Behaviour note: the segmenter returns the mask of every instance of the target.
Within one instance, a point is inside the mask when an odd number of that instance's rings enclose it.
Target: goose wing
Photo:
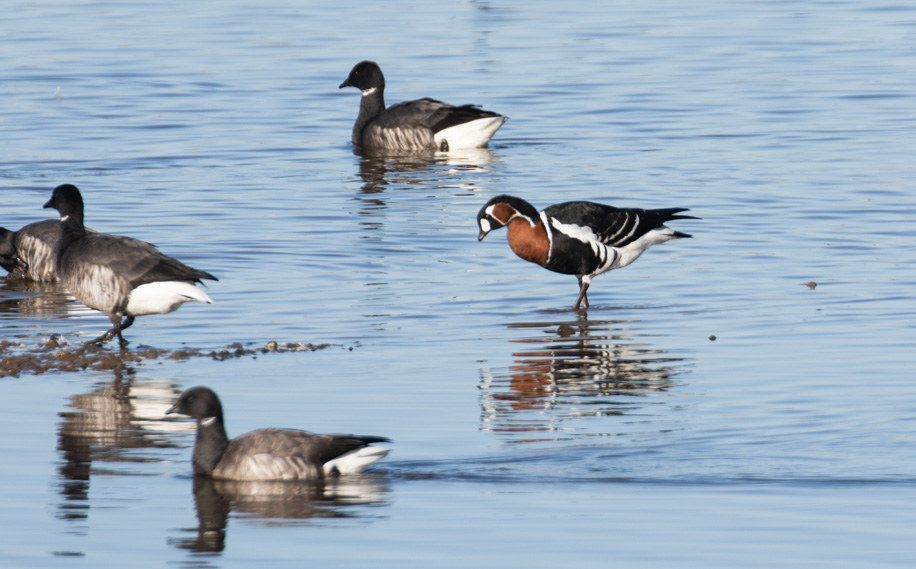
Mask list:
[[[163,254],[152,244],[124,236],[91,233],[75,242],[67,249],[66,254],[71,260],[75,258],[91,263],[107,267],[115,274],[129,283],[132,289],[147,283],[167,281],[183,281],[198,282],[202,279],[217,280],[214,276],[186,265],[178,260]]]
[[[323,464],[343,454],[362,447],[372,442],[379,442],[387,440],[381,437],[359,437],[351,435],[318,435],[300,430],[267,428],[250,432],[231,440],[214,473],[214,477],[241,480],[306,480],[323,478]]]
[[[432,129],[434,125],[444,119],[454,107],[444,102],[429,98],[415,100],[402,102],[389,107],[373,120],[378,128],[425,128]]]
[[[388,108],[375,119],[375,125],[380,128],[428,128],[434,132],[438,132],[451,127],[483,118],[500,116],[495,112],[484,110],[475,105],[466,105],[456,106],[431,98],[425,98],[416,100],[398,103]]]
[[[599,241],[610,247],[624,247],[648,233],[663,226],[665,222],[675,219],[693,219],[692,216],[677,215],[688,209],[682,208],[673,208],[649,210],[634,208],[620,208],[592,202],[569,202],[548,207],[544,213],[563,223],[589,229]]]

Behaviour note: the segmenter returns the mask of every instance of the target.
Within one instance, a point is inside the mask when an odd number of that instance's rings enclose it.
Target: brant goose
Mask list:
[[[57,268],[61,237],[61,222],[55,218],[31,223],[14,232],[0,228],[0,265],[9,272],[11,277],[39,281],[53,282],[59,280]],[[21,263],[16,262],[17,257]]]
[[[161,253],[154,245],[128,237],[97,233],[86,229],[83,224],[84,207],[80,191],[70,183],[55,187],[50,200],[43,207],[56,209],[60,214],[61,237],[58,264],[59,276],[65,287],[82,303],[89,307],[106,313],[113,324],[112,328],[88,344],[102,344],[117,336],[122,347],[126,344],[121,332],[132,324],[136,316],[170,313],[187,301],[214,302],[194,283],[200,283],[202,279],[218,280],[209,273],[195,269]]]
[[[484,147],[508,118],[494,112],[481,109],[475,105],[454,106],[431,98],[426,98],[398,103],[386,109],[384,101],[385,79],[378,65],[371,61],[362,61],[355,66],[339,88],[351,86],[360,89],[362,93],[359,113],[352,131],[352,142],[358,146],[384,150],[443,151]]]
[[[539,212],[526,200],[502,194],[490,200],[478,213],[477,220],[480,229],[478,240],[482,240],[490,231],[506,226],[508,243],[517,256],[554,272],[576,275],[580,285],[579,293],[572,308],[577,311],[584,300],[584,308],[589,308],[587,293],[591,279],[607,271],[624,267],[636,260],[644,251],[653,245],[673,239],[692,236],[670,229],[663,224],[670,220],[699,218],[678,213],[690,210],[685,208],[649,209],[621,208],[585,201],[568,202],[554,205]]]
[[[384,437],[341,434],[314,434],[300,430],[269,428],[255,430],[230,440],[225,431],[222,407],[219,399],[213,391],[205,387],[196,387],[186,390],[167,412],[186,415],[197,420],[197,432],[192,461],[195,475],[217,479],[246,481],[295,480],[321,480],[330,476],[360,473],[371,464],[387,455],[389,449],[367,446],[373,443],[392,441]]]
[[[23,278],[29,268],[29,264],[20,257],[15,245],[16,232],[0,227],[0,266],[9,273],[12,278]]]

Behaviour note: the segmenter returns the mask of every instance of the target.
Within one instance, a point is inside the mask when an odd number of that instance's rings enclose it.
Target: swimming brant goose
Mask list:
[[[430,98],[398,103],[386,109],[384,99],[385,79],[378,65],[371,61],[362,61],[355,66],[339,88],[355,87],[361,90],[362,94],[359,113],[352,131],[352,142],[361,147],[385,150],[442,151],[484,147],[506,120],[505,116],[470,105],[455,106]]]
[[[315,434],[300,430],[269,428],[255,430],[230,440],[225,431],[222,407],[219,398],[210,388],[195,387],[185,391],[167,412],[186,415],[197,420],[197,432],[192,461],[195,475],[217,479],[247,481],[296,480],[319,480],[343,474],[357,474],[388,454],[389,449],[367,446],[375,443],[392,441],[384,437],[341,434]]]
[[[194,283],[200,283],[202,279],[218,280],[209,273],[195,269],[161,253],[154,245],[128,237],[93,232],[83,227],[84,207],[80,191],[70,183],[55,187],[50,200],[43,207],[56,209],[60,214],[61,237],[58,265],[58,274],[65,287],[82,303],[89,307],[106,313],[113,324],[112,328],[88,344],[102,344],[117,336],[122,347],[126,344],[121,332],[132,324],[136,316],[170,313],[187,301],[214,302]]]
[[[567,202],[550,206],[539,213],[529,202],[513,196],[501,195],[490,200],[480,210],[477,217],[479,229],[478,240],[482,240],[490,231],[506,226],[508,243],[517,256],[554,272],[576,275],[581,287],[572,309],[577,310],[584,301],[584,308],[589,308],[587,292],[592,278],[610,270],[622,268],[633,262],[649,247],[672,239],[692,237],[670,229],[663,224],[670,220],[699,218],[679,214],[689,209],[683,208],[652,209],[620,208],[586,201]]]

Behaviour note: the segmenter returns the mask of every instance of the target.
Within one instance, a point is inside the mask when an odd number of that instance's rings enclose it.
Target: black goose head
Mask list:
[[[194,387],[183,392],[175,404],[166,411],[166,414],[183,414],[201,421],[213,420],[214,419],[222,420],[222,409],[220,401],[216,394],[211,389],[204,387]]]
[[[70,217],[77,219],[82,223],[84,204],[80,192],[77,187],[71,184],[64,184],[58,186],[53,190],[51,198],[44,204],[43,208],[53,208],[58,211],[62,219]]]
[[[384,91],[385,85],[385,80],[380,68],[375,62],[369,61],[362,61],[353,67],[348,77],[338,88],[351,87],[355,87],[364,92],[368,90],[375,89],[379,91]]]
[[[493,198],[482,207],[477,216],[477,222],[480,230],[478,240],[482,240],[489,232],[507,225],[514,217],[521,216],[527,218],[532,224],[536,223],[539,215],[536,209],[529,203],[523,199],[507,195],[501,195]]]
[[[20,258],[13,242],[14,233],[5,228],[0,227],[0,266],[8,272],[12,272],[17,268],[24,271],[28,270],[28,264],[24,260]]]

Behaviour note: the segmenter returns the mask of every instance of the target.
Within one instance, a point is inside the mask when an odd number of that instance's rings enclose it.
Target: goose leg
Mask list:
[[[134,321],[135,317],[129,314],[120,325],[117,334],[119,340],[119,344],[121,348],[125,348],[128,342],[124,339],[122,335],[122,331],[126,329],[132,325]]]
[[[113,328],[108,330],[100,336],[86,343],[87,346],[93,345],[100,346],[105,343],[109,341],[115,334],[115,329]]]
[[[121,331],[133,324],[134,316],[127,316],[122,324],[120,315],[114,314],[109,316],[109,317],[113,324],[113,327],[97,338],[88,342],[87,345],[94,345],[99,346],[109,341],[116,336],[119,338],[120,345],[123,347],[127,343],[123,338]]]
[[[587,290],[589,287],[589,281],[580,276],[576,278],[578,278],[580,286],[580,290],[576,300],[573,306],[573,310],[580,310],[580,305],[584,300],[584,309],[589,309],[589,303],[587,297]]]

